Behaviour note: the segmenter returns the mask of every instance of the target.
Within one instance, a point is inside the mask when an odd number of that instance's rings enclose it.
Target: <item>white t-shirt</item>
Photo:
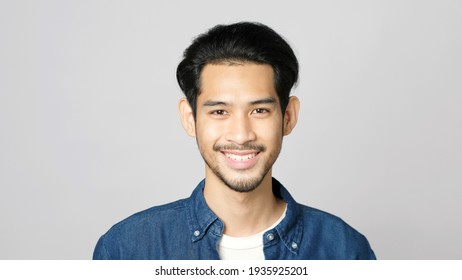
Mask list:
[[[264,260],[263,241],[263,234],[267,231],[275,227],[282,221],[286,214],[287,208],[287,204],[283,213],[279,219],[272,225],[266,229],[254,235],[245,237],[232,237],[224,234],[219,242],[218,247],[218,252],[221,260]]]

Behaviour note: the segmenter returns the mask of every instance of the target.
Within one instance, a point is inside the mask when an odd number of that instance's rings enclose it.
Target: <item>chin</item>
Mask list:
[[[252,191],[258,188],[261,184],[266,176],[267,172],[264,172],[264,175],[256,176],[247,176],[237,175],[231,178],[231,176],[225,176],[218,170],[214,170],[215,175],[228,187],[232,190],[242,193],[247,193]]]
[[[252,182],[245,181],[243,182],[237,181],[239,182],[231,182],[223,181],[231,190],[242,193],[246,193],[251,192],[256,189],[260,185],[261,181],[256,183]]]

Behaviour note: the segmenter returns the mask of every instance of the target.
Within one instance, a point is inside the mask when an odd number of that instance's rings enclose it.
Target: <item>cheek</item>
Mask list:
[[[202,145],[213,145],[219,139],[222,132],[223,126],[218,126],[215,124],[210,122],[206,122],[202,121],[199,125],[199,123],[196,124],[196,133],[198,141]]]
[[[261,122],[255,125],[255,131],[257,132],[258,138],[262,141],[268,142],[267,144],[275,143],[276,144],[281,141],[283,133],[282,124],[282,120],[272,119],[274,120],[269,120],[266,122]]]

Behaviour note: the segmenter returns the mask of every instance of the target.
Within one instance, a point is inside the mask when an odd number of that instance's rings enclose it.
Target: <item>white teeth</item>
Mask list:
[[[250,159],[255,157],[256,155],[256,153],[244,155],[238,155],[229,153],[225,153],[225,154],[228,158],[233,160],[235,161],[239,161],[241,162],[246,161]]]

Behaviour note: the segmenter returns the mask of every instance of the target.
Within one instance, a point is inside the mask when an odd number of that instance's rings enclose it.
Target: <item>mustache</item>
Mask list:
[[[258,144],[257,144],[250,143],[241,145],[231,144],[218,144],[214,145],[213,150],[217,152],[224,150],[233,150],[237,151],[244,150],[254,150],[259,152],[263,152],[266,151],[266,147],[264,145]]]

